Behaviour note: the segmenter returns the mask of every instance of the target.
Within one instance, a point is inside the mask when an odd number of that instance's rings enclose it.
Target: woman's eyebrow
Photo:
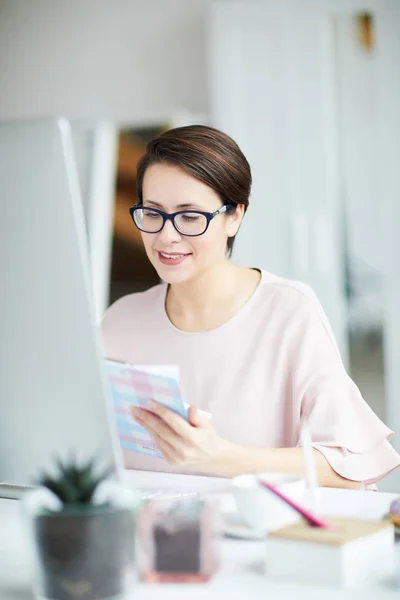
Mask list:
[[[202,211],[205,209],[196,204],[192,203],[182,203],[175,206],[177,210],[184,209],[188,209],[190,208]],[[145,200],[144,199],[143,204],[150,205],[160,209],[164,209],[163,205],[155,201],[149,200]]]
[[[155,206],[156,207],[161,209],[164,207],[161,204],[155,201],[149,200],[145,200],[144,199],[143,204]]]

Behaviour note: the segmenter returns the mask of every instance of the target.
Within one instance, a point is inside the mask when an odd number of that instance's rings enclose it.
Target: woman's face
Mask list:
[[[195,237],[184,236],[175,229],[171,221],[167,221],[159,233],[153,234],[141,232],[146,252],[161,279],[171,285],[195,280],[207,270],[225,261],[227,238],[236,234],[240,223],[242,210],[238,209],[234,215],[221,214],[212,219],[206,232],[202,235]],[[197,210],[211,213],[219,209],[223,204],[217,194],[206,185],[176,166],[165,164],[153,164],[146,170],[143,182],[143,206],[158,209],[167,213],[172,213],[182,210]]]

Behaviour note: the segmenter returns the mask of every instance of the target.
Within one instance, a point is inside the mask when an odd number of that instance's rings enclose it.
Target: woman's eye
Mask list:
[[[156,219],[160,217],[160,215],[159,214],[148,211],[146,212],[145,210],[144,215],[147,219],[148,218]]]
[[[186,222],[195,222],[199,220],[199,216],[197,215],[182,215],[182,219]]]

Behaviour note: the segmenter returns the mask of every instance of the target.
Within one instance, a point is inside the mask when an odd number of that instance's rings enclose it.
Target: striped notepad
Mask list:
[[[187,408],[182,398],[179,385],[179,367],[166,365],[155,366],[139,365],[134,365],[109,360],[105,361],[106,374],[112,406],[115,415],[118,433],[122,449],[161,458],[163,457],[156,444],[145,429],[135,422],[131,414],[131,410],[134,406],[147,408],[149,400],[153,400],[171,409],[182,417],[187,419]]]

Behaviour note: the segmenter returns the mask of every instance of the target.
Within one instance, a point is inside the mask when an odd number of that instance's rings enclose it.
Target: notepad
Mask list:
[[[149,401],[153,400],[167,407],[186,420],[188,405],[184,403],[180,390],[179,379],[179,367],[172,365],[132,365],[106,359],[105,364],[107,381],[121,446],[125,450],[160,458],[164,457],[149,434],[142,426],[135,422],[131,414],[132,407],[148,408]],[[209,417],[209,413],[202,413]]]

